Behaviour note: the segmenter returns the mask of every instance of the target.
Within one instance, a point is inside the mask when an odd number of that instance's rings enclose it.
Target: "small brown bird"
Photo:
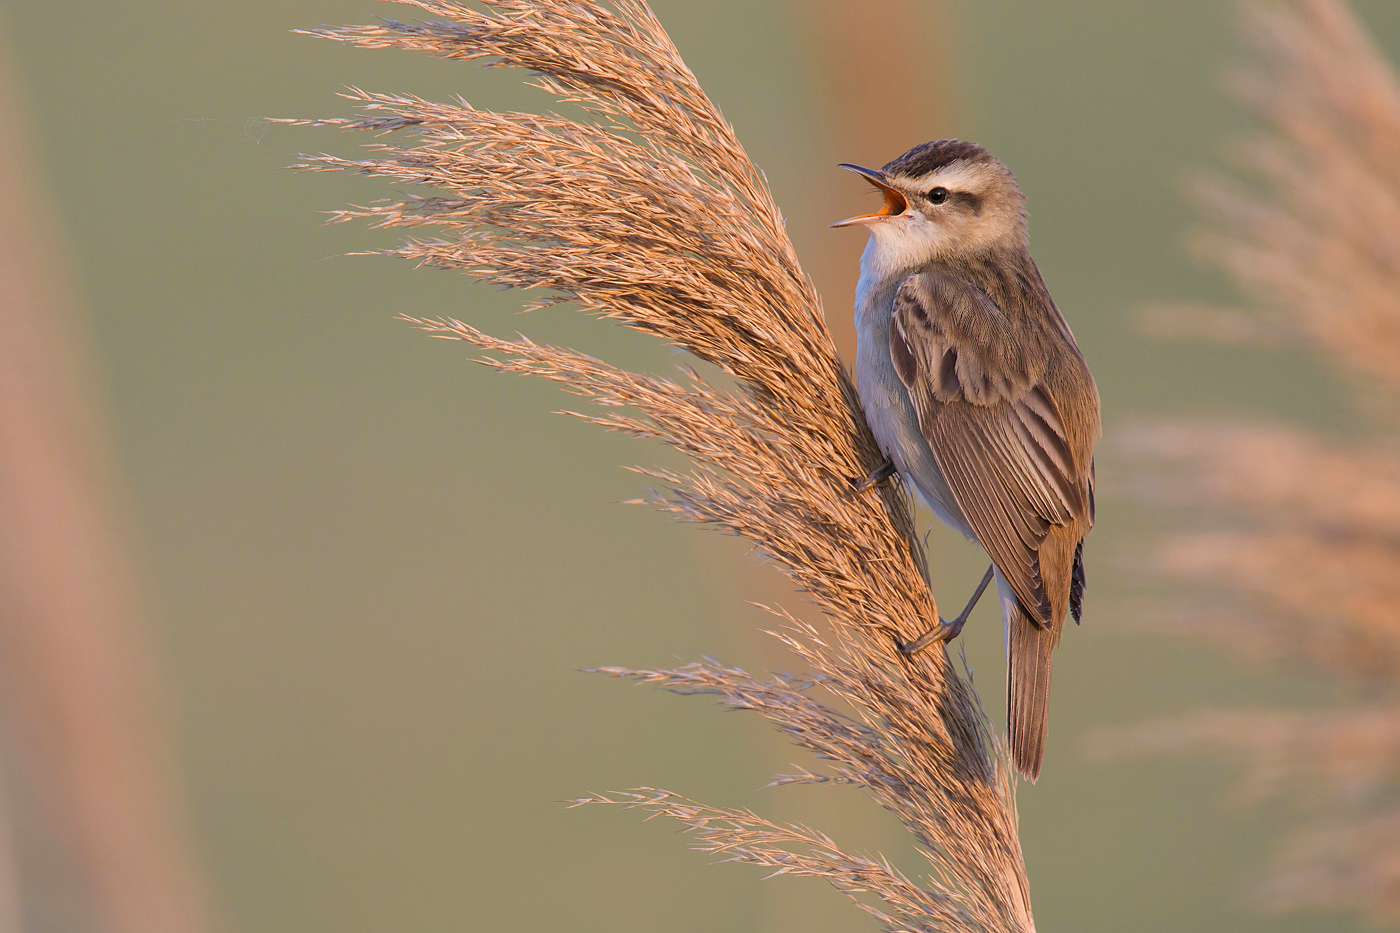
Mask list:
[[[1008,728],[1015,767],[1029,780],[1037,779],[1044,759],[1052,655],[1069,614],[1079,621],[1084,588],[1083,541],[1094,520],[1094,448],[1100,429],[1098,392],[1088,368],[1029,251],[1023,195],[1008,168],[979,146],[956,139],[919,145],[877,170],[846,164],[884,193],[882,209],[832,226],[865,225],[871,234],[862,258],[854,312],[858,336],[856,382],[867,419],[889,462],[860,485],[865,488],[897,471],[904,475],[941,520],[982,544],[993,564],[962,613],[901,648],[909,654],[956,635],[993,576],[1002,606],[1008,650]]]

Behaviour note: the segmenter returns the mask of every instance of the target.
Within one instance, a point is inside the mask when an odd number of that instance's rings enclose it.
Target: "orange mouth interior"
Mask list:
[[[854,165],[842,163],[840,167],[856,172],[881,191],[885,202],[877,212],[852,217],[832,224],[831,227],[844,227],[854,225],[866,225],[903,214],[908,208],[908,202],[902,194],[884,182],[880,172]]]
[[[881,190],[884,196],[884,204],[880,210],[869,216],[895,216],[903,213],[907,208],[907,202],[903,195],[893,189],[872,180]]]
[[[841,225],[900,215],[907,209],[907,202],[904,196],[894,189],[867,175],[866,179],[880,190],[884,197],[884,204],[879,210],[873,213],[853,217],[846,221],[841,222]]]

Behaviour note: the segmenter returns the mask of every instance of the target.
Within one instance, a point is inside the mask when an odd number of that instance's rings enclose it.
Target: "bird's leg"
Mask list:
[[[990,566],[962,612],[952,621],[940,619],[938,624],[911,642],[899,645],[900,651],[908,656],[914,655],[936,642],[952,640],[960,634],[969,616],[993,578],[994,566]]]
[[[897,470],[892,460],[887,458],[883,463],[862,480],[851,480],[855,492],[860,493],[865,491],[894,476]]]

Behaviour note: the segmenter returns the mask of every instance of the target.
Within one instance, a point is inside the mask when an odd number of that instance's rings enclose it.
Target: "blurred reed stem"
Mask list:
[[[7,823],[0,831],[0,930],[18,930],[27,912],[116,933],[201,933],[213,928],[178,802],[176,772],[156,698],[142,631],[143,608],[111,479],[116,472],[100,424],[75,297],[66,286],[55,228],[41,199],[42,182],[23,129],[27,124],[6,46],[0,36],[0,648],[0,697],[5,715],[3,745],[24,802],[38,802],[43,832],[56,838],[78,877],[67,884],[43,878],[18,878],[24,863],[9,846],[25,844]],[[70,898],[75,890],[86,904],[34,902]],[[0,819],[8,820],[10,807],[0,807]]]

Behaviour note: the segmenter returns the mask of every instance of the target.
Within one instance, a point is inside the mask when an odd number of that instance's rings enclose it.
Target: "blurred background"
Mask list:
[[[491,374],[460,345],[430,340],[394,315],[456,315],[492,332],[572,345],[626,366],[667,374],[682,360],[648,339],[556,309],[518,317],[519,297],[387,259],[344,255],[394,241],[354,225],[323,227],[318,212],[386,195],[371,179],[285,172],[300,151],[351,153],[367,139],[259,123],[260,116],[347,116],[336,91],[348,85],[511,110],[549,106],[519,75],[398,52],[359,52],[289,31],[414,12],[371,0],[9,3],[0,8],[0,210],[0,626],[1,670],[0,931],[429,931],[471,929],[829,931],[875,926],[819,881],[774,879],[691,852],[672,827],[620,811],[563,808],[576,795],[646,785],[821,828],[850,849],[881,852],[913,874],[923,866],[894,820],[851,790],[759,787],[801,757],[758,719],[577,671],[598,665],[653,666],[710,655],[753,670],[790,665],[747,600],[800,602],[742,543],[618,503],[645,490],[628,463],[678,465],[673,453],[550,414],[568,403],[551,385]],[[850,306],[862,236],[825,225],[867,207],[871,194],[835,162],[879,165],[920,141],[953,135],[981,142],[1012,167],[1029,198],[1033,251],[1100,384],[1106,427],[1085,619],[1058,654],[1045,777],[1018,797],[1037,922],[1042,930],[1352,930],[1396,919],[1362,889],[1328,898],[1260,899],[1315,812],[1290,794],[1241,794],[1239,762],[1217,756],[1159,754],[1199,740],[1148,742],[1138,724],[1243,707],[1315,715],[1373,702],[1389,688],[1303,656],[1239,651],[1182,620],[1232,614],[1229,595],[1162,536],[1198,520],[1143,476],[1142,453],[1163,419],[1285,426],[1328,445],[1376,445],[1395,421],[1338,358],[1300,339],[1165,340],[1157,307],[1238,305],[1232,275],[1187,250],[1201,216],[1188,192],[1194,172],[1229,166],[1232,143],[1269,122],[1226,93],[1226,74],[1251,53],[1230,5],[1211,0],[655,1],[654,10],[770,180],[844,352],[851,350]],[[1001,632],[990,603],[974,616],[963,642],[990,715],[1004,723]],[[984,566],[981,554],[935,528],[929,542],[936,597],[959,608]],[[1353,2],[1382,56],[1400,61],[1400,7],[1388,0]],[[1394,780],[1383,771],[1357,793],[1377,807]]]

